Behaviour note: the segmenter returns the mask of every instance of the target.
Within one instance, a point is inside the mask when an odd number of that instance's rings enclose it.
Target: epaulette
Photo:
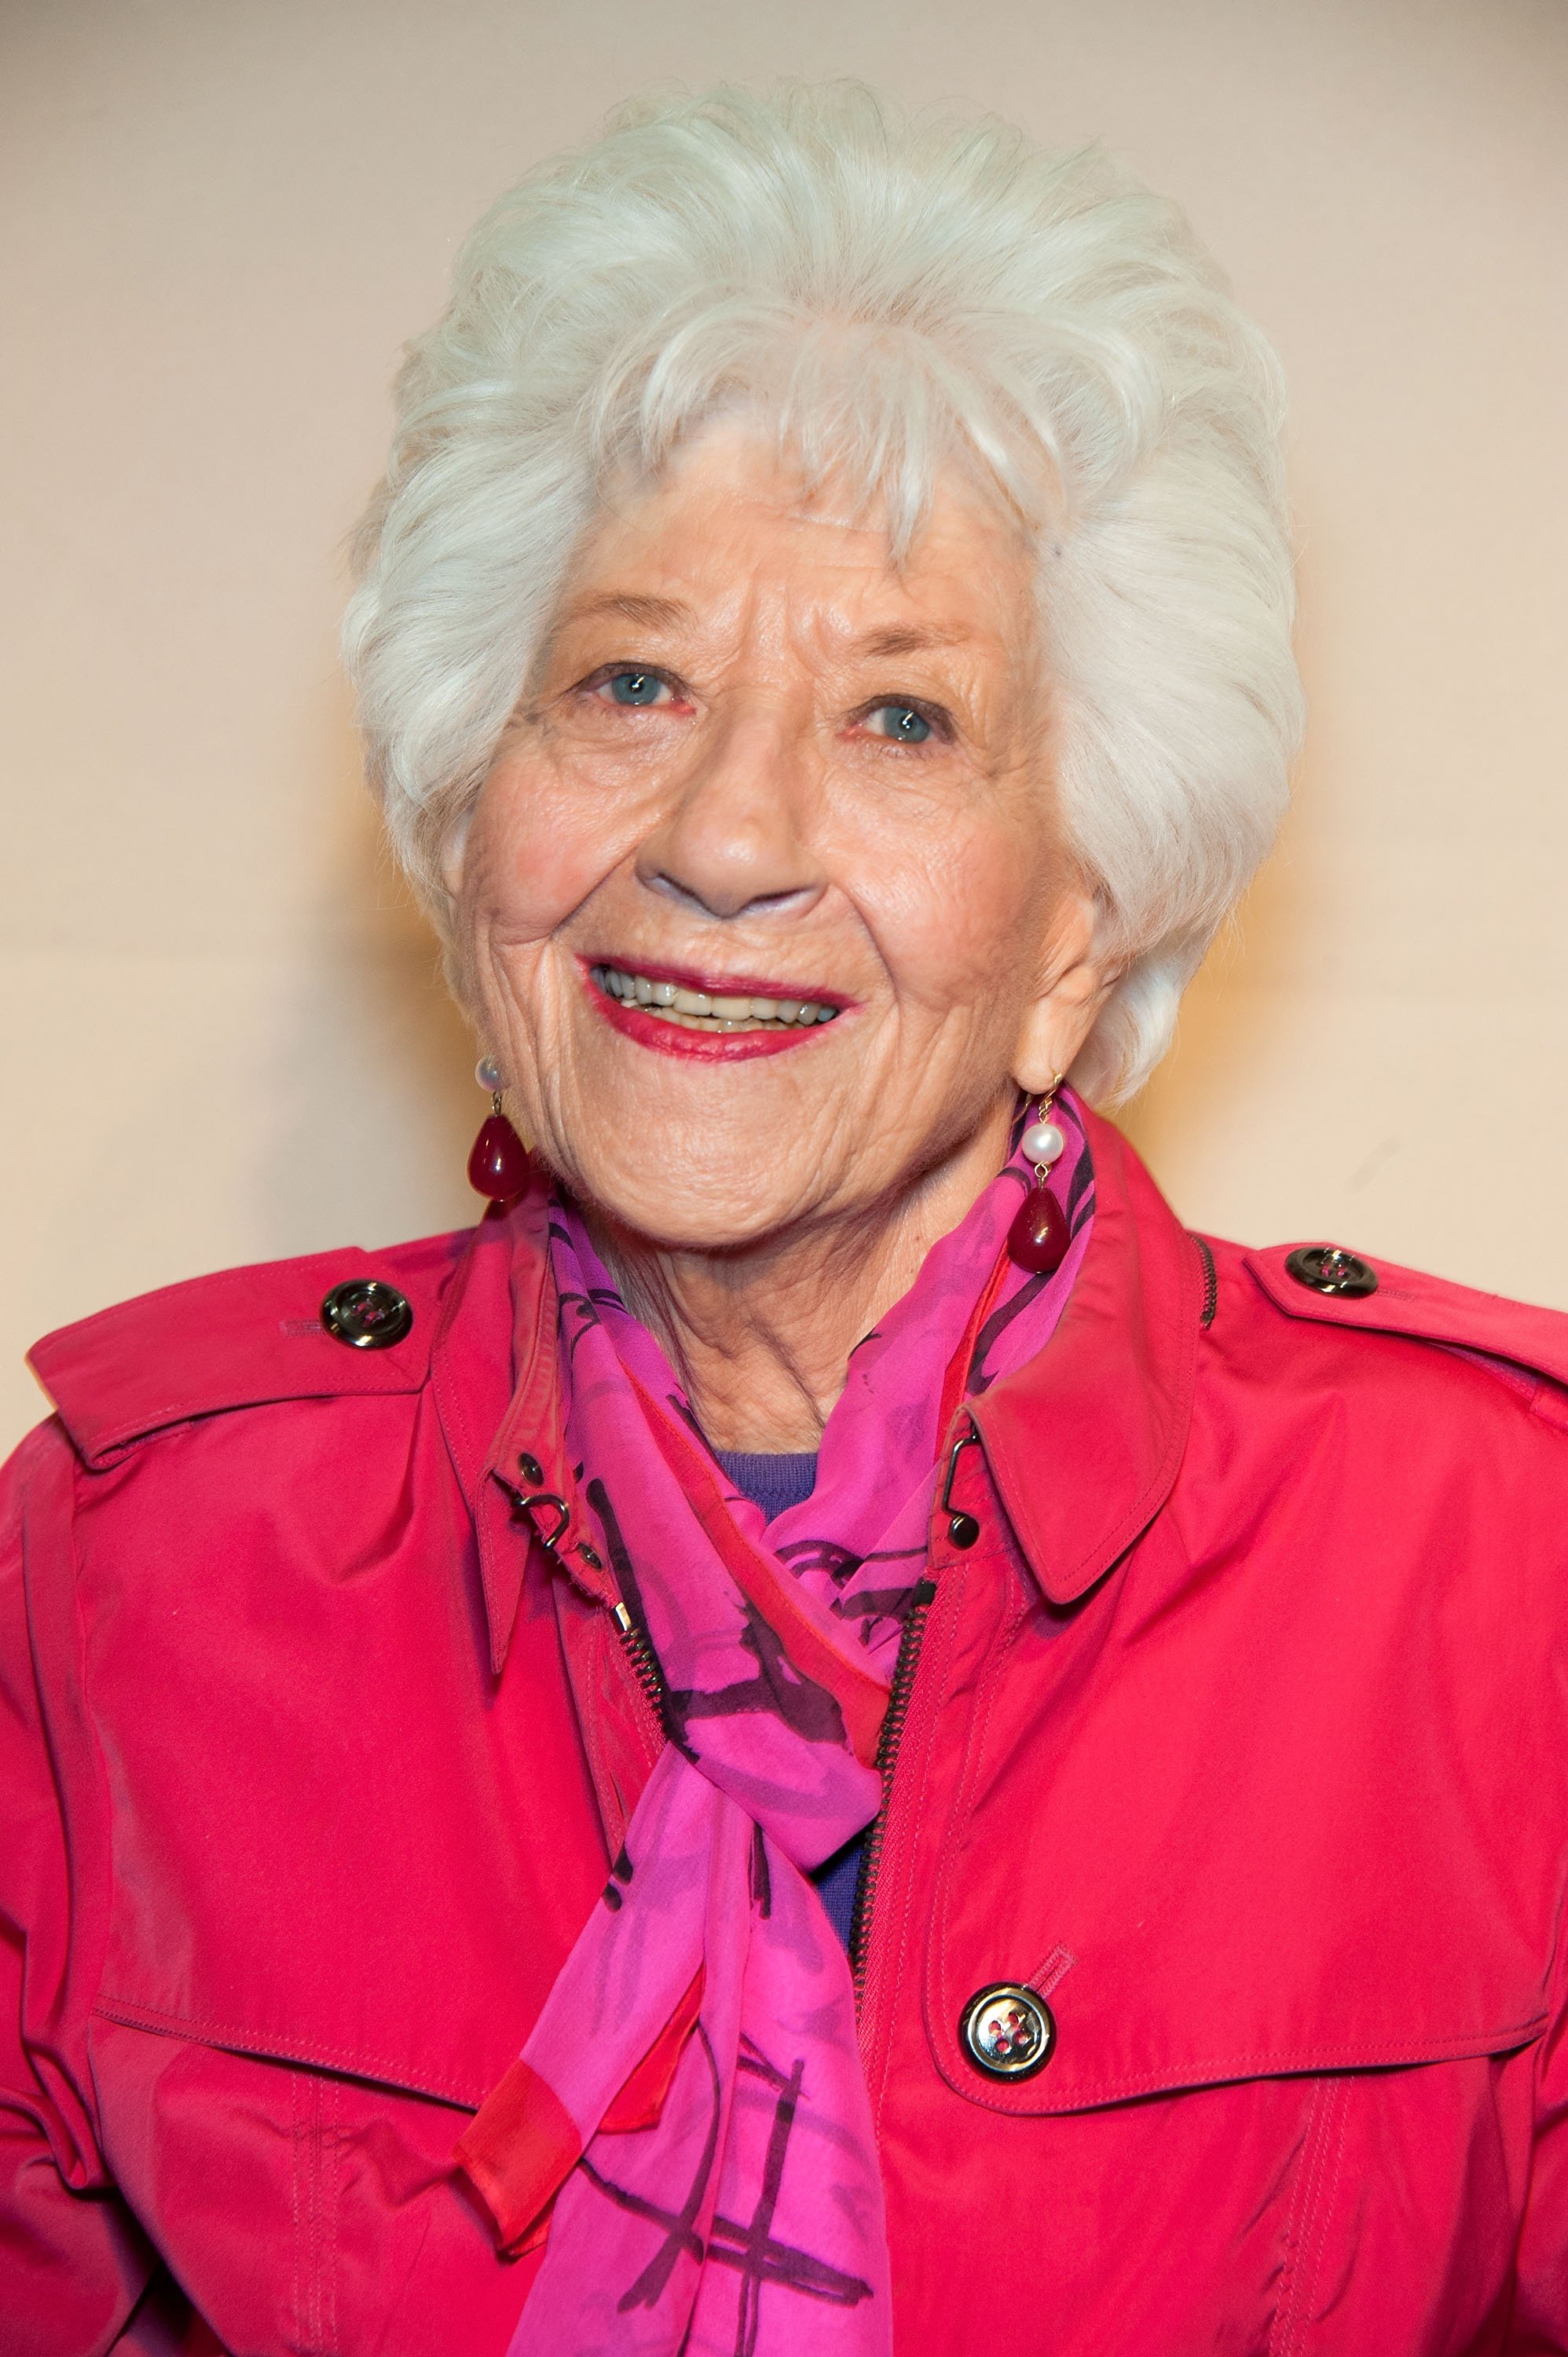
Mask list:
[[[1531,1389],[1543,1378],[1554,1387],[1568,1386],[1568,1314],[1482,1291],[1333,1245],[1298,1244],[1242,1252],[1242,1265],[1275,1308],[1293,1318],[1327,1322],[1337,1327],[1423,1340],[1477,1360]]]
[[[469,1238],[463,1231],[367,1254],[358,1247],[223,1271],[154,1290],[44,1336],[27,1355],[29,1363],[84,1461],[96,1469],[111,1465],[130,1446],[160,1430],[215,1413],[288,1399],[415,1392],[424,1383],[442,1293]]]

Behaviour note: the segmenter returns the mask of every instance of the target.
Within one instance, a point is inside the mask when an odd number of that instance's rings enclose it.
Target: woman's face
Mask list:
[[[467,988],[521,1120],[576,1194],[655,1242],[678,1250],[731,1246],[894,1203],[912,1184],[1007,1118],[1016,1082],[1037,1090],[1075,1054],[1098,1004],[1090,909],[1056,828],[1027,548],[1015,529],[956,481],[943,481],[929,524],[900,570],[878,520],[804,490],[760,436],[732,424],[695,438],[656,488],[605,513],[575,569],[534,691],[510,724],[451,871]]]

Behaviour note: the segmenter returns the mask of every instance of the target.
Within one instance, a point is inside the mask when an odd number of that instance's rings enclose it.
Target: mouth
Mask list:
[[[815,991],[809,996],[784,984],[746,976],[709,976],[671,968],[584,961],[590,994],[614,1027],[666,1053],[725,1057],[774,1052],[802,1043],[840,1017],[849,1001]]]

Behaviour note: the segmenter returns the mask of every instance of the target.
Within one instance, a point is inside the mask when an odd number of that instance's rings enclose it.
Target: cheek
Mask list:
[[[547,759],[534,755],[500,764],[487,781],[470,835],[465,864],[464,902],[469,932],[503,945],[543,942],[594,891],[620,855],[595,798],[579,780],[565,777]]]
[[[983,827],[947,830],[944,839],[889,872],[886,867],[872,881],[863,905],[879,942],[898,997],[940,1013],[963,1006],[985,1020],[1009,1021],[1035,984],[1035,949],[1047,882],[1041,831]]]

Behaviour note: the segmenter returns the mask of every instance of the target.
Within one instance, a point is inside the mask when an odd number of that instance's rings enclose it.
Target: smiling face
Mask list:
[[[521,1120],[577,1196],[651,1241],[674,1249],[716,1250],[891,1209],[928,1182],[973,1167],[975,1193],[999,1165],[1018,1084],[1038,1090],[1076,1054],[1099,1003],[1090,908],[1055,823],[1028,547],[1015,528],[957,481],[944,480],[918,543],[897,569],[880,521],[802,484],[758,435],[733,423],[696,436],[653,489],[606,511],[577,563],[534,687],[509,727],[451,870],[465,985]]]

